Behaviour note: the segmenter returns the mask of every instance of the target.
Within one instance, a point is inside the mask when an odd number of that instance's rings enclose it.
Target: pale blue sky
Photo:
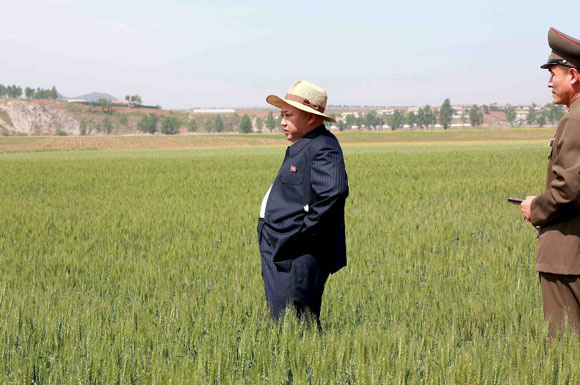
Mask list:
[[[295,80],[306,79],[328,90],[330,104],[367,105],[440,105],[447,96],[454,103],[548,103],[552,97],[546,86],[547,72],[538,68],[548,57],[547,32],[551,25],[567,34],[580,38],[580,4],[554,5],[544,1],[367,1],[271,1],[199,0],[136,1],[108,0],[0,0],[0,83],[47,88],[54,86],[65,96],[75,96],[94,91],[107,92],[121,99],[128,94],[140,94],[145,104],[159,104],[166,108],[267,106],[264,99],[269,93],[284,94]]]

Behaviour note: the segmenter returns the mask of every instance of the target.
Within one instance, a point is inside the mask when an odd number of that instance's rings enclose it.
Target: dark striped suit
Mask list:
[[[258,236],[262,261],[262,273],[264,281],[266,297],[274,318],[277,319],[288,303],[295,306],[300,316],[306,310],[313,313],[318,320],[324,286],[329,274],[337,271],[346,264],[344,208],[349,189],[342,151],[336,138],[322,124],[287,148],[284,160],[267,199],[264,218],[260,218],[258,225]]]

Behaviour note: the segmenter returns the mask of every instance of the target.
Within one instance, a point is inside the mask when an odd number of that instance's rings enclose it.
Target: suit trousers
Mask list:
[[[266,300],[274,319],[278,320],[288,305],[292,306],[296,309],[298,317],[302,318],[306,313],[310,313],[315,317],[318,324],[324,287],[329,275],[329,270],[319,262],[315,256],[307,253],[301,253],[283,261],[275,263],[266,239],[260,236],[260,248],[262,267],[262,275],[264,283]]]
[[[553,337],[555,333],[562,329],[566,315],[571,327],[580,333],[580,276],[576,275],[564,275],[539,272],[539,276],[542,294],[543,303],[544,317],[550,321],[550,336]]]

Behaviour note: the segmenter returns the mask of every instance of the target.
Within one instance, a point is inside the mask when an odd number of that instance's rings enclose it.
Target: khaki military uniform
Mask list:
[[[544,315],[551,320],[556,329],[563,323],[565,311],[569,314],[571,324],[580,329],[580,98],[571,104],[569,112],[560,121],[554,138],[547,168],[545,191],[533,200],[531,206],[531,223],[540,227],[536,265],[536,270],[539,272],[544,306]]]

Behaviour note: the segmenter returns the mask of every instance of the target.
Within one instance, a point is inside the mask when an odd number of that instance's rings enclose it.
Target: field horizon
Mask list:
[[[286,146],[290,144],[281,133],[241,134],[226,133],[222,134],[153,135],[133,135],[119,136],[113,135],[91,136],[28,136],[0,137],[0,154],[26,152],[59,151],[116,150],[177,149],[223,147],[274,146]],[[389,145],[421,143],[426,144],[431,143],[441,145],[447,143],[496,143],[517,141],[521,142],[546,141],[553,136],[556,127],[543,127],[529,128],[456,129],[446,130],[407,130],[385,131],[356,131],[334,132],[342,145]]]

